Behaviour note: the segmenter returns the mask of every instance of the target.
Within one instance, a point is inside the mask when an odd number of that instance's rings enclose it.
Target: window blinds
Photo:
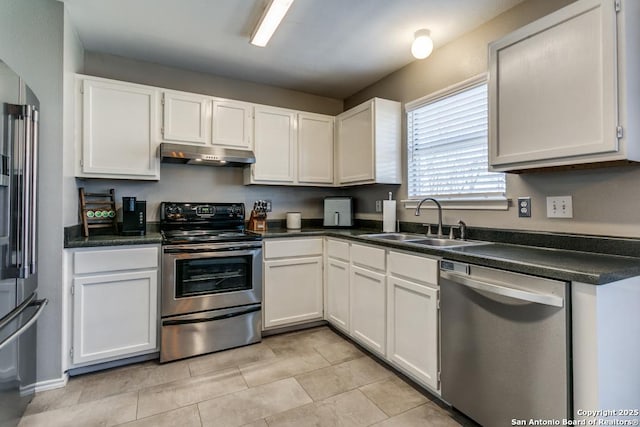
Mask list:
[[[410,198],[437,196],[446,199],[492,198],[505,196],[505,178],[503,173],[488,172],[488,122],[487,83],[465,88],[449,95],[421,103],[407,111],[408,165],[408,194]]]

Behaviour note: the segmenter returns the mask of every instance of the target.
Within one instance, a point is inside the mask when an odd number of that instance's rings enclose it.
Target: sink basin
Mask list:
[[[418,240],[411,240],[410,243],[419,245],[437,247],[455,247],[477,245],[483,244],[487,244],[488,242],[475,241],[463,240],[456,240],[441,238],[425,238]]]
[[[421,240],[425,239],[425,235],[418,234],[400,233],[379,233],[375,234],[365,234],[361,236],[365,237],[390,241],[400,241],[404,242],[409,241]]]
[[[443,248],[468,246],[484,244],[490,243],[488,242],[452,239],[433,237],[427,237],[422,234],[400,233],[376,233],[374,234],[365,234],[361,236],[364,237],[389,241],[404,242],[418,245]]]

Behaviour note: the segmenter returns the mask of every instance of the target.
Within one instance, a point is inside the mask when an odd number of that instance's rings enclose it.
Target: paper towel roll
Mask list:
[[[396,200],[383,200],[383,232],[396,232]]]

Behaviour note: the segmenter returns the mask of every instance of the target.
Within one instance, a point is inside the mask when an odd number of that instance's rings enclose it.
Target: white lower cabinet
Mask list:
[[[349,334],[349,323],[350,311],[349,307],[350,299],[349,295],[350,275],[349,273],[350,269],[349,263],[350,259],[350,244],[346,241],[330,238],[326,238],[325,281],[325,319],[334,326]]]
[[[70,254],[70,292],[72,296],[71,331],[71,367],[84,366],[158,351],[157,327],[158,323],[158,265],[159,247],[155,245],[100,249],[95,248],[74,250]]]
[[[388,251],[387,308],[387,357],[390,362],[418,382],[435,391],[439,390],[439,313],[438,260],[395,251]]]
[[[385,352],[386,324],[386,278],[384,274],[352,265],[350,273],[350,329],[352,337],[374,352],[384,356]]]
[[[326,319],[332,324],[345,332],[349,333],[349,279],[349,263],[344,261],[328,257],[326,264],[327,286],[326,290],[327,292],[326,300],[327,304],[326,309]]]
[[[298,238],[296,239],[280,239],[268,240],[264,242],[264,252],[263,325],[264,329],[286,326],[303,322],[323,319],[323,247],[322,238]]]
[[[345,332],[356,341],[371,351],[385,358],[390,364],[433,392],[438,394],[440,365],[439,348],[439,271],[438,260],[430,257],[387,249],[373,245],[364,245],[327,237],[325,299],[326,309],[325,319],[335,327]]]
[[[396,278],[390,277],[387,284],[388,288],[387,335],[387,357],[395,365],[402,369],[417,380],[435,390],[439,389],[438,378],[438,290],[430,287]]]

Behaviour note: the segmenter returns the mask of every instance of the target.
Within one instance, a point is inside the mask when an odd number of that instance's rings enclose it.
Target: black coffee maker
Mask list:
[[[121,234],[130,236],[137,235],[146,235],[146,201],[137,201],[135,197],[122,197],[123,203],[122,214],[123,220]]]

